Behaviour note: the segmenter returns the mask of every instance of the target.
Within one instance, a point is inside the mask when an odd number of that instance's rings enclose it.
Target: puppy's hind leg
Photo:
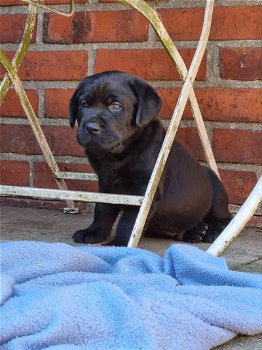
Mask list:
[[[230,213],[228,209],[228,196],[224,187],[222,183],[212,171],[210,171],[211,176],[213,185],[213,190],[214,192],[212,204],[209,212],[204,220],[208,223],[208,229],[203,241],[207,243],[212,243],[220,234],[228,224],[232,218]]]
[[[202,241],[206,234],[208,229],[208,225],[203,221],[201,221],[201,222],[189,229],[184,233],[183,237],[183,241],[190,243],[197,243],[201,241]]]
[[[203,242],[209,243],[213,243],[216,239],[221,233],[228,224],[230,222],[231,218],[226,218],[228,219],[213,221],[215,222],[209,222],[208,225],[208,229],[206,234],[203,239]]]

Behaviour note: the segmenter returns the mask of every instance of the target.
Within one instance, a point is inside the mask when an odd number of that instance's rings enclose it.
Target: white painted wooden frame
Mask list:
[[[68,191],[64,179],[97,180],[97,176],[93,174],[66,172],[60,171],[51,151],[19,78],[17,72],[29,45],[35,21],[37,7],[43,7],[54,10],[36,1],[28,0],[22,0],[30,3],[27,21],[23,39],[14,58],[12,64],[1,49],[0,54],[1,62],[7,71],[0,88],[0,97],[1,103],[12,82],[31,125],[33,131],[44,155],[48,165],[56,180],[59,190],[43,189],[13,186],[1,186],[1,196],[20,196],[47,199],[66,200],[67,206],[66,211],[75,213],[78,209],[74,207],[74,200],[88,202],[103,202],[119,204],[140,206],[139,213],[128,244],[129,247],[137,247],[163,170],[187,101],[190,100],[192,112],[194,117],[207,160],[210,166],[219,176],[216,164],[193,88],[193,84],[207,45],[210,29],[214,4],[214,0],[207,0],[202,31],[196,51],[190,67],[188,71],[179,53],[160,20],[157,13],[144,0],[120,0],[120,2],[125,3],[138,10],[148,19],[158,35],[177,68],[181,78],[184,82],[178,101],[148,185],[145,196],[134,196],[74,191]],[[251,217],[261,202],[262,191],[261,178],[248,199],[239,212],[220,236],[207,251],[214,255],[220,255],[243,228],[246,223]],[[72,0],[69,13],[57,12],[63,15],[70,16],[74,11],[74,4]]]

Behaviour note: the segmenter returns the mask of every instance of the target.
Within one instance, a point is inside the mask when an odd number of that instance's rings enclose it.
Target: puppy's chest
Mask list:
[[[144,194],[144,190],[147,183],[149,179],[149,176],[146,176],[142,171],[138,171],[135,169],[128,169],[120,168],[115,170],[111,172],[106,172],[99,177],[101,186],[106,188],[106,190],[112,193],[131,194]]]

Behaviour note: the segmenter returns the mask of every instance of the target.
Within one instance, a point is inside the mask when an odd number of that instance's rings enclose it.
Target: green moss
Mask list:
[[[31,39],[33,30],[34,28],[36,17],[36,8],[30,6],[28,15],[22,40],[18,50],[13,60],[13,64],[15,69],[18,70],[24,58],[30,44]],[[11,86],[11,82],[7,75],[5,76],[2,82],[0,90],[0,103],[2,103],[10,86]],[[3,65],[3,56],[1,53],[0,61]]]

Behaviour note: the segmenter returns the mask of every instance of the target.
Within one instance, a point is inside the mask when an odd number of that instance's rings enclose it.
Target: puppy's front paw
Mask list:
[[[103,240],[102,239],[98,239],[100,238],[96,235],[90,232],[89,230],[85,229],[84,230],[80,230],[76,231],[72,237],[73,239],[76,243],[93,244],[99,243]]]

